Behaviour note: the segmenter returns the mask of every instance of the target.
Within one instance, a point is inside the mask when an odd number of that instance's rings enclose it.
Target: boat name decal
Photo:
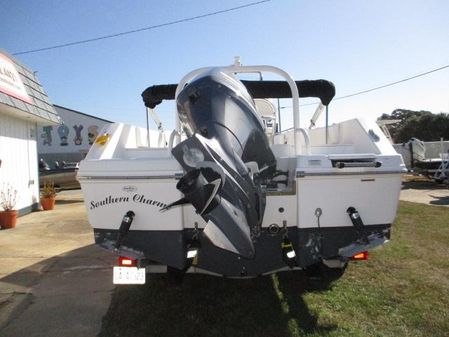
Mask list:
[[[153,205],[162,208],[166,206],[166,204],[162,202],[148,198],[144,195],[140,194],[135,194],[131,197],[127,196],[114,196],[110,195],[103,199],[98,201],[90,201],[90,210],[92,210],[104,206],[117,203],[127,203],[131,201],[142,204]]]

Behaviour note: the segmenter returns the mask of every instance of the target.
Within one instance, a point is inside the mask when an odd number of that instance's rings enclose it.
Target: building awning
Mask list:
[[[35,73],[17,61],[16,59],[5,52],[0,50],[0,114],[7,114],[15,117],[34,121],[41,125],[60,124],[60,118],[35,74]]]

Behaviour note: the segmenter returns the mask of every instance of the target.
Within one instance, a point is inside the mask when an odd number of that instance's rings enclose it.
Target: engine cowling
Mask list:
[[[208,222],[204,232],[215,245],[250,259],[255,255],[254,243],[260,231],[265,209],[265,193],[261,186],[261,181],[275,173],[276,162],[253,101],[245,86],[238,79],[218,71],[211,71],[195,79],[185,86],[176,98],[179,119],[188,138],[171,150],[174,156],[187,173],[176,186],[185,196],[167,207],[190,202],[199,214]]]

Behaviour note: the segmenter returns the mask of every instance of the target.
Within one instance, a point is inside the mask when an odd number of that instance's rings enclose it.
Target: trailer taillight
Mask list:
[[[137,261],[138,260],[127,257],[120,256],[118,259],[118,265],[121,267],[133,267],[137,266]]]
[[[354,260],[367,260],[368,258],[368,251],[365,251],[361,252],[352,256],[351,259]]]

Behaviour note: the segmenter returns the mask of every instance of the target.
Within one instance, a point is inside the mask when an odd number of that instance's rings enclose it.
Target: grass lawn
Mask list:
[[[116,288],[109,311],[104,318],[100,336],[209,336],[271,336],[275,337],[290,336],[449,336],[449,208],[401,202],[397,219],[393,227],[391,242],[381,248],[371,252],[369,260],[350,264],[344,276],[329,290],[322,292],[306,292],[303,276],[299,273],[286,273],[247,280],[231,280],[199,275],[188,275],[180,288],[168,286],[164,276],[150,276],[149,284],[142,286],[124,286]]]

